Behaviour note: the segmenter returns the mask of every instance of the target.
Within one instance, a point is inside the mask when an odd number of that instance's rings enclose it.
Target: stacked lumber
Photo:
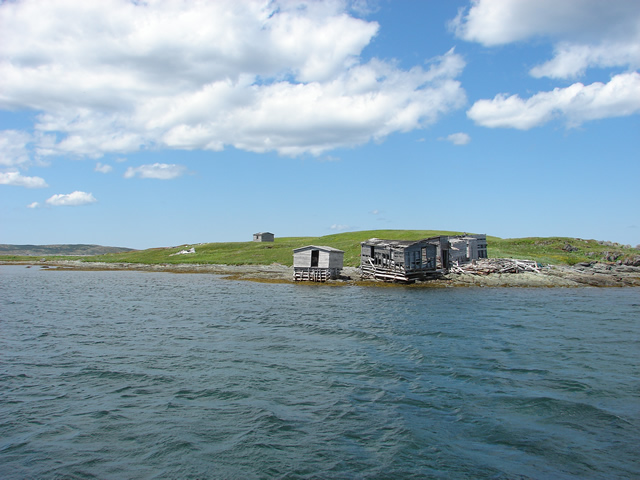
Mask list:
[[[497,259],[481,259],[475,260],[470,263],[460,264],[456,262],[450,266],[449,273],[485,275],[499,273],[523,273],[525,272],[540,273],[540,269],[537,263],[529,260],[507,259]]]

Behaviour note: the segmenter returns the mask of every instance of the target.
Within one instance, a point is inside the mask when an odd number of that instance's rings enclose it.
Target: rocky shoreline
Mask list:
[[[542,268],[540,272],[475,274],[469,273],[447,273],[429,280],[416,282],[410,287],[577,287],[640,287],[640,267],[593,262],[569,266],[550,266]],[[87,262],[74,260],[62,261],[0,262],[0,265],[24,265],[59,270],[126,270],[179,273],[201,273],[221,275],[231,280],[244,280],[269,283],[293,283],[293,268],[282,264],[262,265],[169,264],[148,265],[142,264]],[[328,281],[325,285],[391,286],[395,284],[360,278],[359,269],[352,267],[345,267],[339,280]]]

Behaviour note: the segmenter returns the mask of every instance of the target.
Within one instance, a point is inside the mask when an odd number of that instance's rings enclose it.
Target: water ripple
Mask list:
[[[273,285],[226,281],[210,275],[178,275],[137,272],[70,272],[0,266],[1,325],[0,350],[0,479],[40,478],[227,478],[231,479],[296,478],[456,478],[527,479],[640,478],[636,449],[640,443],[639,360],[638,289],[442,289],[310,288],[300,285]]]

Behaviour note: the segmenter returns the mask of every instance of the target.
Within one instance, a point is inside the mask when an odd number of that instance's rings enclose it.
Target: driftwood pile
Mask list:
[[[485,275],[496,273],[522,273],[527,272],[540,273],[540,268],[536,262],[526,260],[508,259],[478,259],[469,263],[461,264],[457,262],[450,266],[450,273]]]

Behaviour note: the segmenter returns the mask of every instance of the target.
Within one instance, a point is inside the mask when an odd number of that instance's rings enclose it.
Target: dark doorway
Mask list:
[[[311,267],[318,267],[319,261],[319,251],[317,250],[312,250],[311,253]]]

